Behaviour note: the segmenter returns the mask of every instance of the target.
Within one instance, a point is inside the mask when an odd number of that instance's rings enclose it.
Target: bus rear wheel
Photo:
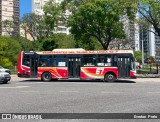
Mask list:
[[[51,81],[52,77],[51,73],[47,72],[46,72],[42,74],[41,80],[46,81]]]
[[[112,73],[107,73],[104,78],[104,81],[107,82],[114,82],[116,79],[115,75]]]

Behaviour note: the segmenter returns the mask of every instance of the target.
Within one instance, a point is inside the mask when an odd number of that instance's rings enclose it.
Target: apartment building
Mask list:
[[[153,56],[154,57],[160,57],[160,37],[154,34],[153,31],[154,33],[154,29],[155,28],[151,27],[147,30],[140,26],[140,33],[139,31],[140,37],[140,42],[139,40],[140,44],[140,50],[142,50],[142,42],[143,44],[143,49],[144,51],[147,55],[147,57]],[[150,30],[152,31],[147,31]]]
[[[43,9],[44,5],[50,0],[32,0],[32,13],[34,13],[38,15],[43,15],[44,14]],[[65,25],[65,22],[61,21],[59,21],[57,27],[55,29],[54,33],[62,33],[69,34],[69,27],[68,29]],[[64,0],[53,0],[53,3],[58,4],[59,4]],[[69,16],[70,12],[69,14],[69,11],[66,11],[65,14],[65,16]]]
[[[13,36],[15,34],[19,33],[19,10],[20,12],[19,7],[19,0],[0,0],[0,21],[2,22],[7,20],[11,22],[12,26],[12,28],[8,26],[6,25],[8,24],[2,24],[0,27],[0,35],[6,35]]]

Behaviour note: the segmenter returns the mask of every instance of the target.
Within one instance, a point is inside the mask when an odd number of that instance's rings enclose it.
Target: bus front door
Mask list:
[[[38,60],[37,56],[31,56],[30,59],[30,63],[31,61],[30,66],[30,77],[33,78],[37,78],[37,74],[38,68],[37,67],[38,63],[37,65],[38,61]]]
[[[119,76],[117,77],[122,78],[129,78],[130,76],[130,58],[128,57],[118,57],[117,60],[118,72]]]
[[[69,78],[79,78],[80,76],[80,68],[81,62],[81,58],[73,57],[69,57],[68,60],[68,68],[69,74]]]

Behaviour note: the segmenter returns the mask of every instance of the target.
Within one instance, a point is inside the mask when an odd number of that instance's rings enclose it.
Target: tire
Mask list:
[[[46,72],[42,74],[41,79],[41,80],[46,81],[51,81],[52,79],[52,75],[50,74],[52,73]]]
[[[9,82],[7,81],[3,81],[3,84],[7,84]]]
[[[111,73],[107,73],[104,78],[104,81],[107,82],[114,82],[116,79],[115,75]]]

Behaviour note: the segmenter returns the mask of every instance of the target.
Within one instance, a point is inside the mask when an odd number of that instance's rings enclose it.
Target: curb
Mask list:
[[[140,78],[160,78],[160,74],[137,74],[137,76],[135,77]]]
[[[12,77],[18,77],[16,74],[14,75],[9,75]]]

